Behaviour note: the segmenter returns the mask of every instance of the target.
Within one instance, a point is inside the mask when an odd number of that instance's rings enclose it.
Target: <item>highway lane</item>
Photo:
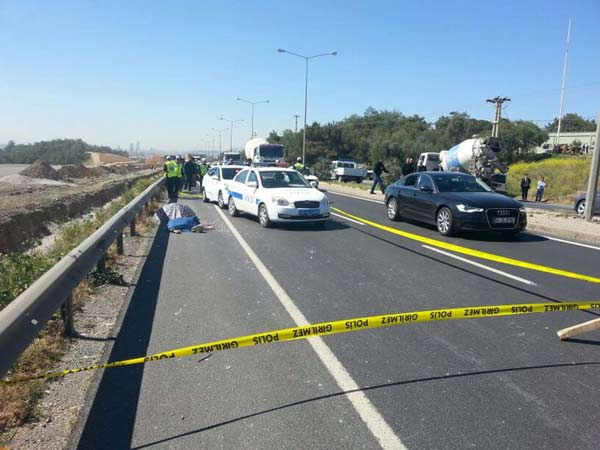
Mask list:
[[[597,348],[593,345],[562,343],[556,338],[555,330],[591,317],[581,312],[562,314],[408,326],[399,329],[370,331],[326,338],[332,349],[360,386],[367,387],[367,395],[388,421],[408,448],[532,448],[594,448],[598,437],[592,421],[600,394],[589,379],[598,374]],[[396,312],[452,306],[547,301],[544,291],[524,287],[454,263],[429,257],[417,246],[392,236],[382,236],[357,224],[335,220],[323,232],[306,227],[289,227],[264,230],[251,218],[234,219],[235,225],[312,322],[388,312]],[[570,299],[578,298],[581,286],[585,295],[600,296],[598,286],[587,283],[558,280],[544,274],[536,274],[536,279],[550,292],[558,285],[570,284]],[[363,210],[368,202],[349,198],[345,207]],[[578,255],[582,248],[572,250]]]
[[[413,325],[327,337],[326,343],[407,448],[595,448],[599,436],[594,419],[600,394],[592,380],[597,377],[600,363],[596,345],[599,333],[586,336],[590,343],[564,343],[557,340],[555,330],[590,318],[583,312],[564,313]],[[147,365],[142,369],[124,368],[105,372],[85,426],[80,448],[211,448],[378,448],[375,440],[306,341],[218,353],[202,364],[191,358]],[[527,271],[518,274],[535,279],[539,286],[532,287],[426,251],[417,243],[336,217],[323,231],[306,226],[263,228],[252,218],[242,217],[230,220],[310,322],[374,314],[456,306],[545,301],[559,289],[570,293],[568,300],[600,298],[599,286]],[[135,349],[149,352],[292,325],[289,317],[211,205],[188,200],[203,219],[217,223],[217,230],[206,234],[173,236],[156,244],[165,251],[164,266],[156,268],[157,260],[140,279],[152,279],[155,286],[135,293],[112,356],[131,356],[131,341],[143,340]],[[385,221],[382,205],[331,195],[339,208],[379,221]],[[575,262],[566,263],[572,271],[588,258],[588,272],[596,262],[594,250],[557,246]],[[502,250],[521,244],[557,245],[556,241],[492,242],[469,239],[464,243]],[[560,257],[544,247],[548,265],[561,263]],[[395,226],[426,234],[428,230],[401,222]],[[144,302],[155,306],[155,313],[133,314],[148,309]],[[526,256],[537,258],[537,247],[532,245]],[[140,334],[140,321],[147,323]]]
[[[527,232],[510,239],[484,233],[468,234],[448,238],[440,235],[434,227],[411,221],[392,222],[387,219],[383,204],[328,193],[336,208],[380,224],[441,241],[524,261],[593,276],[600,277],[600,251],[552,240]],[[552,275],[463,255],[458,255],[466,258],[529,280],[539,284],[538,291],[557,299],[572,299],[574,291],[578,294],[577,298],[584,299],[586,295],[590,298],[597,298],[599,294],[597,285]],[[387,240],[393,239],[397,243],[426,254],[435,255],[435,252],[425,249],[421,244],[365,225],[362,230]],[[467,269],[468,265],[452,260],[456,264]],[[451,258],[443,257],[448,263]],[[493,275],[497,279],[507,279]]]
[[[191,449],[239,448],[256,449],[305,448],[377,448],[377,442],[306,341],[216,353],[204,362],[198,362],[200,358],[188,358],[123,368],[104,372],[89,408],[88,418],[81,423],[70,447],[83,449],[148,448]],[[216,223],[216,230],[203,234],[170,235],[165,232],[159,234],[138,282],[110,356],[114,360],[200,343],[294,325],[289,316],[242,250],[213,208],[194,201],[185,201],[197,210],[203,221]]]

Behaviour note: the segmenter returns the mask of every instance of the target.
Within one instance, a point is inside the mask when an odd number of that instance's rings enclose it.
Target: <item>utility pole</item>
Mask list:
[[[496,106],[495,117],[493,123],[492,133],[492,137],[499,137],[499,126],[501,118],[501,112],[503,103],[512,101],[508,98],[504,97],[503,98],[499,97],[496,97],[492,99],[486,99],[486,102],[490,103],[494,103]]]
[[[600,169],[600,111],[598,117],[596,135],[594,146],[594,154],[593,152],[591,167],[587,190],[584,216],[587,221],[591,221],[595,208],[595,204],[598,180]]]
[[[560,138],[561,126],[563,111],[564,94],[565,90],[566,78],[567,74],[568,54],[570,42],[571,22],[571,18],[569,18],[567,35],[565,51],[564,59],[563,74],[561,92],[559,113],[557,131],[555,145],[560,145]]]
[[[296,114],[292,116],[295,118],[295,133],[297,133],[298,123],[298,117],[299,119],[300,115]]]

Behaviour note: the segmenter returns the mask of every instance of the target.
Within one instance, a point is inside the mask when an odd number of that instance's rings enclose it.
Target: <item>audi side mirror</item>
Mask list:
[[[421,186],[420,189],[421,191],[426,192],[432,193],[433,192],[433,188],[430,186]]]

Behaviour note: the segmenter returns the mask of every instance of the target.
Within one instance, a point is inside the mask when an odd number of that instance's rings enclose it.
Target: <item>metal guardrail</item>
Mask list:
[[[103,266],[107,249],[117,239],[117,251],[122,254],[123,250],[123,229],[129,226],[132,235],[135,235],[135,219],[140,210],[144,208],[165,182],[162,176],[123,208],[78,246],[64,257],[0,312],[0,377],[4,376],[21,354],[37,336],[55,312],[60,309],[64,319],[67,333],[73,331],[71,292],[88,274],[96,265]]]

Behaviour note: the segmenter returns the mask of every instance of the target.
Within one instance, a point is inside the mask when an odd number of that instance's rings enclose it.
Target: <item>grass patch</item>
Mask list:
[[[365,190],[370,190],[372,185],[372,184],[357,183],[351,182],[344,182],[333,180],[327,180],[326,183],[334,185],[344,186],[344,187],[360,189]]]
[[[0,308],[1,310],[32,284],[61,258],[73,249],[108,220],[119,210],[154,182],[153,178],[139,180],[118,199],[88,218],[67,224],[60,229],[53,244],[46,253],[22,253],[0,254]],[[24,377],[53,369],[68,347],[68,342],[62,335],[64,325],[57,312],[40,334],[20,357],[9,373],[7,377]],[[46,380],[37,380],[31,382],[0,386],[0,446],[8,429],[39,419],[38,406],[45,390]],[[73,299],[75,311],[81,311],[83,304],[92,291],[90,284],[85,279],[73,290]],[[139,215],[137,229],[142,232],[148,228],[151,215],[158,206],[152,201],[151,207]],[[108,251],[107,265],[109,268],[117,256],[114,243]]]
[[[571,203],[577,191],[586,191],[590,171],[591,157],[587,156],[557,156],[536,162],[511,164],[508,174],[508,194],[515,196],[520,196],[520,181],[526,172],[532,181],[529,195],[532,199],[535,195],[537,182],[543,175],[547,184],[544,196],[547,200]]]

